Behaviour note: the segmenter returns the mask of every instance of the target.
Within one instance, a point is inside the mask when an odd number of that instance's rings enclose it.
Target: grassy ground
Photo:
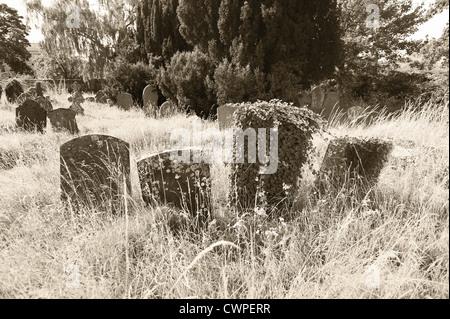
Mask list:
[[[123,139],[131,144],[133,193],[131,203],[124,217],[106,218],[89,211],[69,220],[64,217],[59,199],[59,146],[73,137],[66,134],[49,132],[44,135],[19,133],[14,128],[14,106],[2,100],[0,111],[0,297],[5,298],[324,298],[449,298],[449,267],[448,108],[443,105],[422,105],[422,111],[405,110],[401,115],[394,117],[383,116],[371,125],[346,123],[332,126],[329,131],[336,136],[346,135],[387,138],[392,139],[396,147],[377,185],[363,201],[357,201],[344,192],[312,200],[312,174],[305,174],[291,212],[293,219],[270,222],[263,215],[252,218],[254,227],[246,228],[239,220],[241,216],[234,216],[236,221],[219,230],[211,226],[199,239],[193,240],[188,236],[174,236],[168,228],[166,208],[146,209],[141,200],[135,161],[145,155],[171,147],[170,130],[177,128],[189,128],[192,124],[191,118],[181,115],[159,120],[145,118],[142,112],[134,110],[127,112],[92,103],[84,103],[85,115],[77,119],[82,134],[103,133]],[[224,165],[214,164],[212,172],[215,210],[218,220],[230,217],[225,205],[227,181]],[[318,152],[312,156],[318,168],[328,142],[318,135],[314,140]],[[67,94],[54,96],[54,108],[68,107]],[[239,248],[230,246],[220,240],[237,240]],[[216,128],[218,123],[204,122],[204,128]],[[374,284],[379,271],[380,285]],[[217,247],[207,248],[217,242]]]

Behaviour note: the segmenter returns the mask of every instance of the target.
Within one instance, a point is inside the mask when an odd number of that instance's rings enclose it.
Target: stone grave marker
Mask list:
[[[54,130],[58,131],[62,130],[66,130],[73,134],[78,134],[79,131],[76,120],[76,112],[70,109],[61,108],[48,112],[47,115]]]
[[[158,95],[157,90],[154,86],[150,85],[148,85],[144,88],[143,93],[143,99],[144,107],[146,107],[149,105],[147,104],[152,104],[154,106],[158,106],[158,99],[159,99]]]
[[[98,91],[95,96],[95,100],[96,102],[101,104],[105,104],[107,103],[107,99],[108,99],[106,94],[102,91]]]
[[[210,166],[205,163],[188,163],[172,160],[172,153],[179,157],[182,152],[187,152],[191,155],[188,158],[192,159],[193,152],[200,150],[192,149],[166,151],[148,156],[137,163],[142,194],[144,202],[148,205],[167,205],[190,212],[191,216],[198,218],[199,225],[206,222],[210,212],[210,193],[211,189],[210,170]]]
[[[60,149],[61,199],[76,211],[83,207],[92,208],[115,213],[121,210],[123,206],[125,198],[131,195],[130,164],[129,144],[121,140],[114,137],[103,135],[89,135],[74,139],[62,145]]]
[[[172,114],[175,110],[175,107],[173,103],[169,101],[167,101],[163,103],[159,109],[160,115],[162,117],[167,117]]]
[[[122,93],[118,95],[117,96],[117,104],[119,108],[126,110],[128,110],[133,107],[133,102],[132,95],[128,93]]]
[[[218,109],[218,118],[219,126],[220,130],[225,130],[223,129],[229,128],[233,126],[233,115],[238,108],[238,107],[231,105],[226,105],[220,106]]]
[[[86,100],[88,102],[92,102],[90,103],[95,102],[96,102],[95,97],[87,97]]]
[[[326,95],[326,93],[321,86],[318,86],[311,90],[312,102],[311,109],[317,113],[320,113],[322,110]]]
[[[391,142],[373,138],[371,139],[362,139],[350,137],[343,137],[330,141],[320,169],[319,180],[319,189],[322,193],[340,189],[350,181],[354,181],[360,186],[372,187],[376,184],[377,180],[393,149],[393,146]]]
[[[325,119],[329,119],[332,115],[337,113],[340,109],[340,100],[339,93],[337,92],[328,92],[325,97],[320,113]]]
[[[17,98],[23,93],[24,93],[24,91],[21,84],[17,80],[13,80],[7,84],[5,88],[5,93],[7,100],[11,103],[15,103]]]
[[[39,103],[33,100],[26,100],[22,105],[16,108],[16,124],[18,127],[30,132],[39,131],[37,132],[43,133],[46,126],[47,115],[47,111],[40,106]]]

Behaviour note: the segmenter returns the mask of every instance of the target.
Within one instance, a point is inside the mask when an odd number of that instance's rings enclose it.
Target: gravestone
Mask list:
[[[133,107],[133,102],[132,95],[128,93],[122,93],[118,95],[117,96],[117,104],[119,108],[126,110],[128,110]]]
[[[206,222],[210,213],[210,197],[211,186],[209,165],[205,163],[185,163],[170,159],[174,151],[177,156],[182,154],[178,153],[184,151],[190,153],[192,159],[192,154],[196,149],[177,150],[166,151],[148,156],[137,163],[140,182],[144,202],[148,205],[167,205],[187,211],[198,220],[200,226]]]
[[[353,183],[347,183],[351,181],[355,182],[358,186],[373,187],[377,181],[381,171],[387,161],[389,156],[393,149],[393,146],[391,142],[373,138],[371,139],[361,139],[349,137],[345,137],[336,139],[330,142],[321,166],[319,177],[319,189],[322,193],[341,190],[343,186],[349,185],[351,188]]]
[[[24,91],[21,84],[16,80],[13,80],[7,84],[5,88],[5,94],[7,98],[7,100],[11,103],[15,103],[17,98],[23,93],[24,93]]]
[[[239,107],[235,106],[227,104],[227,105],[220,106],[218,109],[218,118],[219,126],[220,130],[225,130],[223,129],[229,128],[233,126],[233,115],[238,108]]]
[[[1,85],[0,86],[0,99],[1,99],[3,91],[3,89]]]
[[[92,102],[90,103],[96,102],[95,97],[87,97],[85,100],[88,102]]]
[[[47,111],[40,106],[39,103],[33,100],[27,100],[20,106],[16,109],[16,124],[18,127],[30,132],[39,131],[37,132],[43,133],[46,127]]]
[[[173,103],[169,101],[165,101],[161,106],[159,110],[161,118],[162,117],[167,117],[174,113],[175,109],[175,107]]]
[[[332,115],[337,113],[340,109],[340,102],[339,93],[337,92],[328,92],[325,97],[320,113],[325,119],[329,119]]]
[[[48,118],[49,118],[53,128],[57,131],[62,130],[66,130],[73,134],[78,134],[79,132],[75,116],[76,116],[76,112],[70,109],[60,108],[47,113]]]
[[[62,145],[60,149],[61,199],[76,211],[83,207],[116,213],[122,209],[126,197],[131,195],[130,164],[129,144],[121,140],[114,137],[102,135],[89,135],[74,139]]]
[[[98,103],[102,104],[106,104],[107,102],[107,95],[102,91],[98,91],[95,96],[95,101]]]
[[[72,102],[70,109],[76,112],[76,114],[84,115],[84,110],[81,106],[81,104],[85,102],[85,100],[82,94],[78,91],[74,91],[71,97],[69,97],[69,101]]]
[[[143,91],[143,99],[144,107],[146,107],[149,105],[147,104],[152,104],[154,106],[158,106],[158,101],[159,97],[158,96],[157,89],[151,85],[149,85],[145,87]]]
[[[311,104],[311,109],[317,113],[321,113],[325,99],[326,95],[326,93],[321,86],[316,86],[311,92],[312,100]]]
[[[48,112],[49,112],[53,110],[53,107],[49,99],[46,98],[42,96],[38,96],[35,100],[39,103],[42,108],[43,108]]]

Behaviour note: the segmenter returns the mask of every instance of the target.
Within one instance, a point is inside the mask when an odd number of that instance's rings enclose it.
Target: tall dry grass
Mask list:
[[[146,208],[142,203],[135,162],[140,157],[171,147],[170,132],[176,128],[191,128],[192,120],[178,113],[167,119],[146,119],[140,110],[123,111],[94,103],[84,103],[86,116],[76,118],[82,134],[109,134],[131,143],[133,193],[122,217],[103,218],[94,211],[86,211],[69,219],[65,217],[59,194],[59,146],[72,138],[69,134],[48,132],[42,135],[19,132],[14,127],[14,105],[1,101],[0,118],[0,297],[19,298],[340,298],[448,298],[449,267],[448,110],[447,105],[411,105],[395,116],[383,114],[369,125],[363,123],[335,122],[329,130],[333,136],[343,135],[388,138],[397,146],[376,187],[368,191],[364,201],[356,201],[344,188],[335,195],[314,196],[313,174],[306,174],[300,185],[288,219],[270,222],[262,211],[252,216],[231,216],[225,205],[227,181],[227,168],[219,164],[213,164],[213,197],[216,219],[199,237],[173,235],[168,226],[168,210],[162,206],[156,209]],[[318,169],[327,144],[326,135],[315,137],[316,152],[312,155]],[[69,107],[68,94],[52,94],[55,107]],[[371,270],[379,271],[380,285],[371,285]],[[217,123],[203,122],[205,128],[215,128]],[[79,279],[79,286],[73,285],[72,278]],[[79,268],[79,278],[75,271],[71,264]]]

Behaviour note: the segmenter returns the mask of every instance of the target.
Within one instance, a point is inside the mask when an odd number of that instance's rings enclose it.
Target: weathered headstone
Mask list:
[[[151,155],[137,162],[143,200],[148,205],[168,205],[190,212],[191,216],[198,218],[199,226],[206,222],[210,212],[210,196],[211,186],[209,165],[205,163],[185,163],[171,158],[174,153],[176,157],[181,156],[181,152],[189,152],[190,156],[188,158],[192,159],[193,152],[199,151],[195,149],[187,149],[183,150],[173,150]]]
[[[73,134],[78,134],[79,131],[76,120],[76,112],[70,109],[60,108],[47,113],[48,118],[49,118],[53,128],[58,131],[59,130],[66,130]]]
[[[87,97],[85,100],[88,102],[92,102],[90,103],[96,102],[95,97]]]
[[[98,91],[95,96],[95,101],[98,103],[103,104],[107,103],[107,99],[108,99],[106,94],[102,91]]]
[[[218,118],[219,126],[220,130],[224,130],[224,129],[232,127],[233,123],[233,115],[237,109],[239,108],[233,105],[228,104],[226,105],[220,106],[218,109]]]
[[[329,192],[335,190],[341,190],[343,186],[347,185],[351,180],[360,186],[364,185],[372,188],[377,181],[381,171],[387,161],[389,155],[393,149],[392,143],[378,139],[362,139],[347,137],[335,139],[329,143],[320,171],[318,185],[321,192]]]
[[[128,110],[133,107],[133,102],[132,95],[128,93],[122,93],[118,95],[117,96],[117,102],[116,102],[119,108],[126,110]]]
[[[7,98],[7,100],[11,103],[15,103],[17,98],[23,93],[24,93],[24,91],[21,84],[16,80],[13,80],[7,84],[5,88],[5,94]]]
[[[67,203],[76,211],[83,207],[91,208],[117,213],[123,206],[124,201],[126,197],[131,195],[130,164],[129,144],[121,140],[114,137],[102,135],[89,135],[73,139],[60,147],[60,152],[61,160],[60,164],[62,200]]]
[[[69,101],[73,103],[72,104],[70,107],[70,109],[76,112],[76,114],[84,115],[84,110],[81,106],[81,104],[85,102],[85,100],[82,94],[78,91],[74,91],[71,97],[69,97]]]
[[[157,89],[151,85],[149,85],[145,87],[143,91],[143,99],[144,107],[148,106],[148,104],[152,104],[154,106],[158,106],[158,96]]]
[[[16,125],[21,128],[25,130],[30,132],[37,131],[43,133],[46,127],[47,111],[40,106],[39,103],[33,100],[27,100],[20,106],[16,109]]]

